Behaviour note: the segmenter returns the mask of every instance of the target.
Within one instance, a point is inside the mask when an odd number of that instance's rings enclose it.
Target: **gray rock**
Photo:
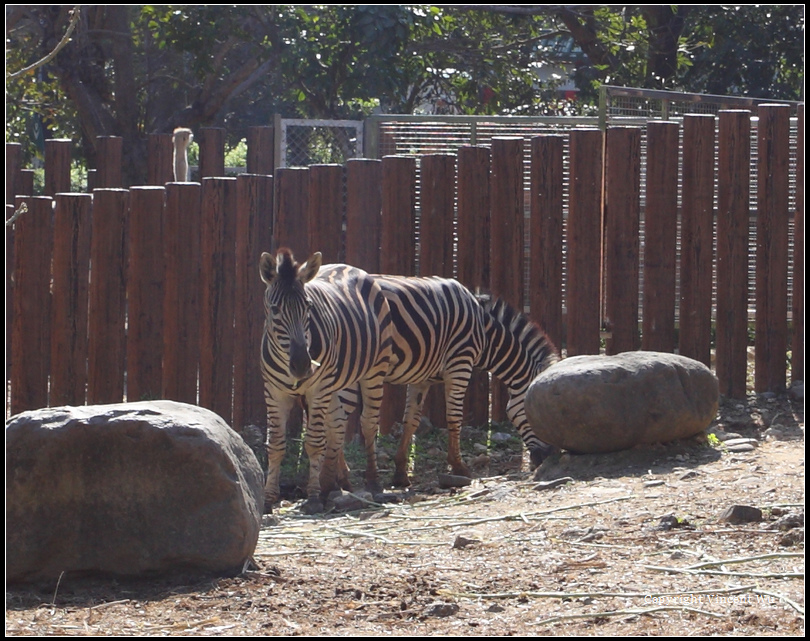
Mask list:
[[[426,607],[424,615],[428,617],[435,617],[442,618],[452,616],[458,613],[460,608],[456,603],[435,602]]]
[[[804,401],[804,385],[803,381],[794,381],[788,391],[789,396],[792,400],[797,401]]]
[[[444,489],[464,487],[468,486],[472,483],[472,479],[465,476],[442,473],[437,475],[439,487]]]
[[[370,492],[366,491],[360,491],[352,493],[345,493],[341,491],[337,491],[330,494],[325,507],[327,511],[332,510],[336,512],[348,512],[360,510],[374,504],[374,498]]]
[[[169,401],[156,401],[113,405],[51,408],[26,412],[11,418],[6,425],[6,478],[7,580],[57,580],[63,572],[141,576],[177,571],[232,572],[241,570],[257,545],[263,501],[263,474],[253,453],[239,436],[219,416],[203,408]]]
[[[719,521],[731,524],[739,524],[753,522],[758,522],[762,520],[762,511],[752,506],[740,505],[732,505],[725,510],[718,518]]]
[[[579,356],[567,358],[544,371],[529,386],[525,405],[527,417],[536,435],[545,442],[576,453],[597,453],[619,451],[640,444],[652,444],[690,437],[707,429],[716,415],[719,401],[719,387],[717,379],[707,367],[699,362],[679,355],[639,351],[610,356]]]

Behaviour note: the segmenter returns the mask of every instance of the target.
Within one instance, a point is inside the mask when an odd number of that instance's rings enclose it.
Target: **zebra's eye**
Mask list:
[[[313,300],[309,298],[307,298],[305,302],[306,302],[306,304],[307,310],[311,310],[313,308],[314,304]]]
[[[270,312],[271,316],[275,317],[279,317],[281,314],[281,309],[279,306],[275,305],[271,305],[269,309],[270,309]]]

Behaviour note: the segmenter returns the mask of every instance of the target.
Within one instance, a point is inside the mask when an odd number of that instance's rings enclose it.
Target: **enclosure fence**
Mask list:
[[[273,169],[269,128],[255,128],[249,133],[248,174],[223,178],[224,131],[200,131],[200,183],[171,183],[171,136],[150,136],[149,185],[120,188],[120,138],[99,140],[99,164],[90,193],[69,194],[69,141],[46,142],[46,195],[32,197],[30,171],[20,168],[20,146],[7,143],[7,217],[25,210],[6,231],[7,281],[6,414],[46,406],[165,398],[208,406],[236,428],[265,422],[258,357],[264,317],[258,262],[261,251],[288,245],[301,261],[320,250],[326,262],[347,262],[372,272],[453,276],[472,289],[487,291],[528,312],[569,356],[645,349],[683,354],[714,366],[724,395],[740,399],[746,394],[751,329],[757,392],[786,387],[786,357],[791,359],[791,378],[803,380],[804,170],[803,106],[792,121],[789,106],[760,104],[755,111],[722,110],[716,115],[686,114],[680,122],[651,121],[644,127],[563,127],[537,134],[494,136],[442,152]],[[488,405],[487,380],[479,379],[471,390],[466,420],[476,424],[504,418],[505,396],[497,385]],[[401,401],[388,394],[382,429],[401,416]],[[756,139],[756,162],[752,165],[752,131]]]

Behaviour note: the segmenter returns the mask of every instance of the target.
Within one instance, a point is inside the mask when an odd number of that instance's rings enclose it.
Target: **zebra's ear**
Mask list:
[[[302,265],[298,268],[298,278],[304,285],[311,280],[317,275],[322,263],[322,255],[320,252],[316,252]]]
[[[269,285],[277,276],[276,262],[272,255],[266,252],[263,252],[260,258],[260,275],[264,283]]]

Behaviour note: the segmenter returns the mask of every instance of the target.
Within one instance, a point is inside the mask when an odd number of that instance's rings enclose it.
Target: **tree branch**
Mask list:
[[[41,59],[29,66],[15,72],[7,74],[7,80],[13,80],[33,71],[51,61],[70,41],[70,37],[78,22],[80,15],[80,6],[76,5],[71,11],[71,19],[64,35],[60,41],[52,51]]]

